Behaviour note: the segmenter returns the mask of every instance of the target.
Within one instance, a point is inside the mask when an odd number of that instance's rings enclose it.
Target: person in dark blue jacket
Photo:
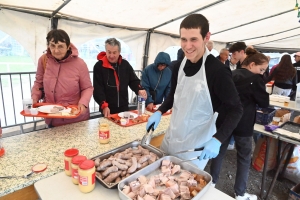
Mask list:
[[[146,106],[148,110],[153,110],[153,106],[157,104],[161,104],[162,103],[164,98],[166,98],[169,93],[170,89],[170,84],[172,72],[171,71],[167,66],[169,66],[171,61],[169,54],[162,52],[160,52],[156,57],[154,63],[147,66],[142,73],[142,79],[141,77],[142,83],[142,87],[146,90],[147,94]]]

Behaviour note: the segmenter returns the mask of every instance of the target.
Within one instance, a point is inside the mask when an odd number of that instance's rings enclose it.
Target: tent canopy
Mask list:
[[[40,20],[36,17],[44,16],[48,21],[44,26],[49,30],[50,27],[49,20],[52,14],[58,18],[58,28],[67,29],[68,33],[73,34],[78,33],[79,29],[89,29],[90,33],[94,31],[113,31],[109,28],[118,28],[119,33],[123,30],[129,31],[127,35],[123,32],[119,38],[123,38],[134,37],[146,40],[147,31],[151,30],[150,48],[151,48],[149,57],[154,57],[158,51],[163,51],[169,44],[179,45],[179,40],[175,38],[179,36],[179,24],[186,15],[190,13],[201,13],[208,19],[210,24],[211,40],[218,42],[220,46],[225,47],[226,43],[238,41],[245,41],[247,45],[253,45],[260,48],[289,49],[297,50],[300,43],[299,24],[298,11],[294,10],[296,0],[254,0],[250,1],[242,0],[207,0],[203,1],[191,0],[128,0],[124,1],[114,0],[107,1],[101,0],[64,0],[53,0],[49,1],[43,0],[0,0],[0,5],[1,9],[0,18],[12,16],[16,16],[16,11],[26,12],[35,14],[35,21]],[[15,21],[0,19],[0,30],[9,23],[18,23]],[[27,18],[28,23],[33,23],[31,18],[25,17],[26,19],[20,19],[25,23]],[[93,28],[97,23],[101,28]],[[144,48],[139,46],[138,52]],[[172,36],[173,39],[163,37]],[[172,41],[165,45],[166,41]],[[20,16],[18,18],[22,18],[26,15]],[[118,29],[114,29],[114,34]],[[144,55],[138,55],[140,58]]]

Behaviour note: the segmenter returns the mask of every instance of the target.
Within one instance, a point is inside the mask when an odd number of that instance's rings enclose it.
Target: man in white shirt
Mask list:
[[[218,51],[214,49],[213,50],[214,44],[214,42],[210,40],[209,40],[206,45],[206,46],[208,49],[210,53],[211,54],[216,57],[219,55]]]

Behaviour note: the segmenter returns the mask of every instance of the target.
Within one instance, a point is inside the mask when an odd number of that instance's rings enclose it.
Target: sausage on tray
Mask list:
[[[123,170],[127,170],[128,168],[128,166],[120,163],[116,161],[112,161],[112,164],[118,168],[118,169]]]
[[[118,178],[121,173],[121,171],[118,171],[110,173],[108,177],[104,179],[104,182],[108,183],[112,183],[116,178]]]
[[[131,160],[132,158],[132,166],[126,171],[131,174],[132,173],[136,171],[137,167],[137,161],[136,157],[132,157]]]
[[[118,171],[118,167],[114,166],[107,168],[102,174],[103,177],[105,177],[109,175],[109,174],[113,172],[117,172]]]
[[[102,161],[97,169],[99,171],[100,171],[106,168],[107,167],[112,165],[112,162],[109,160],[104,160],[106,161]]]

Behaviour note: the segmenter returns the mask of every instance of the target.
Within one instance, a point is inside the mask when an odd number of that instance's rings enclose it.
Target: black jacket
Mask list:
[[[297,75],[298,79],[297,83],[299,83],[300,81],[300,77],[299,79],[300,75],[300,61],[299,61],[295,63],[293,63],[293,65],[297,71]]]
[[[102,51],[102,56],[98,57],[98,61],[95,65],[93,71],[93,79],[94,89],[93,96],[95,100],[100,106],[100,111],[104,108],[103,106],[108,103],[108,105],[111,114],[122,112],[128,110],[128,85],[137,95],[139,90],[142,89],[139,78],[136,75],[133,69],[129,63],[120,56],[118,63],[114,64],[109,63],[106,57]]]
[[[256,115],[256,105],[262,108],[265,108],[269,106],[269,95],[266,91],[265,85],[261,75],[255,74],[246,69],[242,68],[243,69],[237,69],[232,72],[233,80],[237,89],[241,101],[243,106],[243,114],[241,119],[236,128],[234,129],[233,134],[242,137],[251,137],[253,133],[254,126]]]

